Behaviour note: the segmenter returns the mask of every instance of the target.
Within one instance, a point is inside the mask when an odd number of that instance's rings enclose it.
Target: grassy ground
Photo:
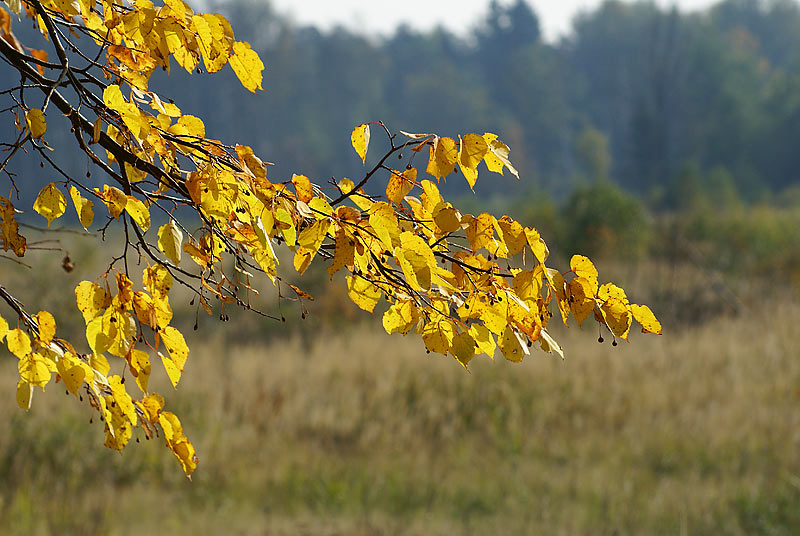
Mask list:
[[[193,481],[186,481],[172,455],[156,440],[131,445],[122,456],[102,447],[102,424],[89,424],[90,412],[54,386],[36,399],[29,415],[14,406],[16,360],[0,359],[0,424],[0,526],[4,534],[531,534],[793,534],[800,525],[800,365],[796,341],[800,304],[773,300],[751,306],[736,317],[723,316],[697,326],[675,329],[660,337],[633,335],[631,344],[597,344],[595,332],[572,328],[556,333],[569,354],[564,362],[537,351],[522,364],[477,359],[468,375],[451,359],[425,355],[419,339],[385,335],[365,326],[344,333],[325,330],[249,344],[241,333],[221,328],[204,344],[196,344],[180,389],[170,394],[168,408],[179,414],[202,459]]]

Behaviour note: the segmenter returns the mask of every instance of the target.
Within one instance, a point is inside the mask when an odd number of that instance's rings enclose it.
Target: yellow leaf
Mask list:
[[[322,219],[330,216],[333,212],[333,210],[329,203],[325,199],[318,197],[314,197],[309,203],[309,207],[314,213],[315,218]]]
[[[487,329],[500,337],[508,323],[508,299],[505,292],[499,291],[493,302],[485,305],[478,311],[479,317],[483,322]]]
[[[294,259],[294,266],[297,271],[302,274],[307,268],[315,256],[327,234],[331,224],[331,220],[325,219],[317,221],[302,231],[299,236],[297,242],[298,247]]]
[[[52,314],[47,311],[42,311],[37,314],[37,320],[39,331],[39,339],[45,344],[49,344],[52,340],[55,334],[56,328],[55,320]]]
[[[204,250],[202,250],[192,243],[190,242],[185,242],[182,246],[182,250],[187,253],[194,262],[204,269],[208,266],[211,261],[211,256],[207,254]]]
[[[95,353],[89,356],[89,365],[91,370],[99,372],[103,376],[107,376],[110,370],[110,365],[104,355]]]
[[[23,331],[17,328],[18,329],[9,330],[6,336],[6,340],[9,351],[19,358],[23,358],[31,352],[31,342],[29,336]]]
[[[83,198],[75,186],[70,186],[70,195],[73,202],[81,224],[87,231],[90,225],[91,226],[94,217],[93,204],[89,199]]]
[[[478,350],[487,355],[493,359],[494,354],[496,347],[494,337],[490,331],[483,325],[475,323],[469,327],[469,332],[476,344]]]
[[[203,58],[206,69],[210,74],[219,71],[228,61],[231,48],[231,44],[226,37],[225,26],[227,22],[221,15],[209,14],[200,14],[192,17],[192,26],[198,37],[197,41]]]
[[[313,193],[312,186],[308,177],[304,175],[293,174],[292,179],[292,183],[294,184],[297,196],[298,199],[306,203],[310,202],[313,197]]]
[[[570,264],[571,269],[578,278],[582,277],[590,283],[590,296],[594,296],[598,290],[598,272],[589,258],[581,255],[573,255]]]
[[[172,263],[176,266],[180,264],[182,250],[181,245],[183,238],[183,233],[171,217],[167,223],[159,227],[158,236],[158,247]]]
[[[552,338],[546,330],[541,330],[539,341],[541,347],[543,351],[550,353],[557,353],[563,360],[564,356],[563,351],[559,344]]]
[[[439,229],[444,233],[451,233],[461,229],[461,215],[459,211],[453,208],[451,204],[443,202],[438,204],[432,213],[434,221]]]
[[[137,349],[131,350],[129,364],[131,372],[134,376],[141,391],[146,393],[148,388],[149,378],[151,371],[151,365],[148,353]]]
[[[456,147],[456,142],[451,138],[445,137],[435,139],[430,149],[429,161],[426,172],[438,179],[446,176],[452,172],[455,167],[458,156],[458,150]]]
[[[33,205],[34,210],[40,214],[48,220],[48,227],[53,220],[58,218],[65,213],[66,205],[66,198],[57,188],[53,182],[42,188],[37,197]]]
[[[125,388],[121,377],[117,375],[108,376],[108,382],[111,389],[114,400],[116,404],[130,423],[135,426],[138,420],[132,398],[130,397]]]
[[[141,405],[143,408],[145,413],[145,417],[152,423],[158,422],[160,414],[164,407],[164,398],[156,392],[145,397],[142,401]]]
[[[497,135],[485,133],[483,137],[487,144],[489,149],[485,155],[484,160],[489,170],[503,175],[503,167],[508,168],[511,173],[519,180],[519,175],[517,171],[511,163],[509,159],[509,155],[510,151],[508,146],[496,139]]]
[[[188,347],[182,334],[175,328],[171,326],[166,326],[160,333],[161,339],[175,365],[182,372],[189,353]]]
[[[416,306],[410,301],[398,301],[390,307],[384,315],[382,321],[385,331],[390,334],[395,333],[399,333],[406,335],[419,320],[419,312]]]
[[[124,192],[117,188],[109,185],[104,185],[103,191],[97,193],[101,198],[108,208],[110,213],[113,218],[118,219],[121,213],[125,210],[128,199]]]
[[[458,361],[466,368],[473,357],[474,357],[476,349],[476,343],[472,336],[468,333],[459,333],[453,338],[451,352]]]
[[[348,292],[351,299],[357,306],[366,311],[372,313],[381,296],[381,292],[374,284],[360,276],[346,276]]]
[[[393,248],[400,243],[400,231],[398,219],[390,205],[384,202],[376,202],[370,209],[369,221],[376,235],[383,245],[389,251],[393,251]]]
[[[411,232],[407,231],[400,234],[401,245],[395,249],[395,256],[403,271],[407,281],[414,290],[429,290],[431,287],[431,278],[433,269],[436,265],[435,257],[432,251],[426,242],[421,237]]]
[[[21,358],[18,363],[18,367],[21,378],[30,384],[39,386],[43,388],[50,381],[51,375],[50,371],[42,356],[37,353],[31,353]]]
[[[123,409],[113,396],[107,395],[105,398],[105,405],[107,409],[105,427],[106,436],[104,446],[120,451],[124,448],[132,436],[132,426],[123,411]]]
[[[73,354],[67,353],[57,363],[57,371],[68,391],[77,397],[77,392],[87,378],[86,371],[79,360]]]
[[[0,341],[4,338],[8,332],[9,328],[7,321],[1,316],[0,317]]]
[[[368,124],[363,124],[354,128],[351,134],[351,143],[356,152],[362,159],[362,165],[365,165],[365,159],[368,148],[370,137],[370,128]]]
[[[513,362],[521,362],[524,357],[524,351],[516,334],[511,326],[506,326],[502,334],[498,340],[498,346],[506,359]]]
[[[662,327],[660,323],[656,318],[648,306],[632,304],[631,309],[634,319],[642,325],[642,333],[652,333],[660,335],[662,332]]]
[[[568,285],[570,296],[570,305],[572,312],[580,326],[584,320],[590,316],[594,310],[595,305],[594,294],[594,290],[591,282],[584,277],[576,277],[569,282]]]
[[[32,387],[27,381],[23,380],[19,380],[17,385],[16,398],[18,404],[20,408],[26,410],[26,411],[30,409],[33,391]]]
[[[177,136],[201,139],[205,137],[205,127],[203,121],[199,118],[189,114],[187,114],[180,117],[177,122],[168,129],[168,132]]]
[[[193,445],[188,440],[184,434],[180,423],[177,417],[170,412],[162,411],[159,417],[159,424],[161,425],[167,445],[179,461],[186,475],[190,476],[196,468],[198,462]]]
[[[24,256],[26,249],[26,238],[18,234],[18,223],[15,219],[14,214],[15,210],[12,203],[5,197],[0,196],[0,237],[2,238],[4,250],[12,249],[18,257]]]
[[[513,220],[507,216],[504,216],[497,221],[502,233],[502,238],[506,245],[508,250],[508,255],[512,256],[520,252],[527,242],[527,238],[524,230],[522,226],[519,222]]]
[[[464,176],[471,188],[473,188],[478,176],[477,167],[489,150],[488,145],[484,138],[476,134],[466,134],[460,141],[458,156],[459,166]]]
[[[545,243],[542,239],[538,231],[534,228],[525,227],[524,231],[529,245],[535,257],[539,263],[543,264],[548,256],[549,255],[549,251]]]
[[[145,232],[149,229],[151,220],[149,211],[142,201],[132,196],[127,196],[127,201],[124,209],[139,226]]]
[[[165,355],[160,352],[157,353],[162,360],[162,362],[168,377],[173,386],[176,387],[180,380],[181,376],[181,371],[177,366],[172,359]]]
[[[39,140],[46,132],[46,122],[41,109],[32,109],[25,113],[25,119],[26,125],[32,137]]]
[[[391,176],[386,188],[386,195],[389,200],[396,204],[400,204],[413,187],[416,181],[417,173],[416,168],[411,168],[401,173],[394,171],[391,172]]]
[[[127,355],[135,341],[136,335],[136,324],[132,315],[128,313],[122,313],[109,308],[101,318],[102,322],[102,333],[110,337],[110,342],[108,347],[103,350],[94,350],[98,353],[105,351],[122,358]],[[99,341],[103,339],[95,339]]]
[[[274,283],[277,272],[276,269],[277,260],[273,251],[269,248],[252,248],[251,253],[253,258],[264,272]]]
[[[266,169],[266,164],[258,157],[254,153],[252,147],[241,145],[237,145],[235,148],[236,152],[245,168],[257,178],[266,179],[267,174]]]
[[[433,319],[424,326],[422,333],[422,339],[428,351],[445,354],[451,348],[456,329],[454,322],[446,317],[439,315],[439,317]]]
[[[115,323],[111,323],[105,316],[99,316],[87,323],[86,332],[87,341],[92,351],[98,354],[107,351],[111,346],[114,340],[117,336],[118,331]]]
[[[467,238],[473,251],[476,252],[480,249],[484,248],[491,253],[496,253],[494,237],[495,225],[496,220],[493,216],[487,213],[482,213],[471,220],[465,232]]]
[[[604,302],[610,299],[616,299],[625,305],[630,304],[624,290],[612,283],[605,283],[598,289],[597,296],[598,300]]]
[[[539,264],[532,270],[523,270],[517,273],[513,279],[513,288],[518,297],[529,304],[535,303],[539,298],[543,282],[543,270]]]
[[[348,265],[352,265],[354,260],[355,246],[354,237],[347,232],[343,226],[339,226],[336,232],[335,241],[334,257],[332,263],[327,270],[331,278],[338,271]]]
[[[159,265],[154,265],[156,266],[144,268],[142,281],[146,288],[155,299],[161,299],[167,296],[172,285],[173,279],[169,271],[163,266]]]
[[[632,315],[628,305],[617,297],[610,297],[605,301],[601,307],[608,327],[614,335],[626,340],[628,335],[632,319]]]
[[[462,138],[459,159],[460,165],[470,168],[476,168],[483,159],[489,148],[487,142],[482,136],[475,134],[467,134]]]
[[[432,213],[439,204],[444,201],[438,188],[434,182],[427,180],[423,180],[420,184],[424,192],[419,196],[424,208],[428,213]]]
[[[245,42],[235,42],[232,47],[233,53],[229,60],[229,62],[235,73],[245,88],[254,93],[257,89],[262,90],[263,71],[264,65],[256,52],[252,50],[249,44]]]
[[[554,291],[557,299],[557,304],[564,324],[566,325],[570,310],[570,306],[567,293],[566,283],[562,275],[558,270],[552,269],[546,269],[547,278],[553,291]]]
[[[110,304],[111,300],[105,289],[98,285],[89,281],[83,281],[76,286],[75,291],[77,306],[83,315],[84,319],[87,324],[101,313]]]

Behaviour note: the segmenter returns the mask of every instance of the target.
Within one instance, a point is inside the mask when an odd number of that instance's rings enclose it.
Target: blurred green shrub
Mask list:
[[[564,256],[568,257],[574,254],[588,255],[593,258],[601,258],[606,255],[631,260],[641,258],[646,252],[650,237],[650,225],[643,204],[634,196],[626,193],[610,181],[596,181],[591,184],[577,187],[561,208],[560,219],[562,227],[559,239]]]

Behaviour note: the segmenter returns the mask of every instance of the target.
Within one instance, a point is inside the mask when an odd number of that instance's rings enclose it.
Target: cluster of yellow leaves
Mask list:
[[[105,353],[123,358],[143,396],[140,401],[133,400],[117,376],[107,378],[112,393],[100,399],[101,410],[110,412],[106,419],[107,431],[106,445],[117,450],[124,448],[131,436],[132,428],[140,426],[149,438],[154,434],[152,425],[159,424],[164,431],[167,445],[179,460],[188,476],[195,469],[197,460],[191,445],[182,433],[175,435],[180,428],[176,416],[162,417],[163,398],[147,390],[152,368],[148,352],[137,347],[137,343],[145,339],[141,336],[144,327],[151,328],[154,342],[145,344],[158,355],[173,386],[177,386],[188,358],[189,350],[182,334],[170,324],[172,316],[168,295],[173,283],[172,276],[165,267],[158,265],[143,269],[142,280],[146,290],[134,291],[132,283],[124,272],[115,275],[116,295],[110,287],[87,281],[82,282],[75,288],[76,302],[86,324],[86,338],[91,351],[89,360],[100,375],[106,375],[110,369]],[[137,420],[136,406],[143,417]],[[158,350],[162,343],[165,351]],[[170,440],[173,435],[179,439]]]
[[[196,469],[197,461],[193,446],[184,435],[177,417],[169,412],[162,412],[164,401],[160,395],[148,392],[148,381],[152,370],[149,353],[136,347],[144,326],[152,328],[155,342],[147,345],[160,357],[172,385],[178,385],[189,351],[182,334],[169,323],[173,315],[167,298],[172,282],[171,274],[161,266],[147,267],[142,276],[147,291],[133,291],[132,284],[125,274],[116,273],[116,295],[108,288],[89,281],[82,281],[75,289],[77,305],[86,323],[86,337],[91,353],[80,355],[69,342],[55,337],[56,321],[48,311],[42,311],[34,316],[33,329],[27,332],[20,328],[10,329],[6,320],[0,317],[0,341],[5,340],[8,350],[18,358],[19,379],[17,389],[17,402],[22,409],[29,409],[35,387],[45,388],[56,374],[56,381],[63,381],[67,391],[76,396],[84,388],[92,406],[104,417],[106,437],[105,445],[121,451],[131,439],[134,427],[141,427],[148,438],[156,435],[155,425],[159,425],[164,433],[166,444],[173,451],[188,476]],[[128,393],[120,376],[108,374],[112,368],[105,354],[122,357],[142,394],[141,400],[136,400]],[[166,352],[158,351],[162,344]]]
[[[148,0],[139,0],[133,3],[133,9],[112,0],[81,0],[69,3],[59,0],[42,0],[42,4],[48,11],[63,15],[68,21],[80,17],[86,27],[91,30],[98,45],[108,45],[107,58],[109,66],[131,85],[143,90],[147,89],[147,81],[155,68],[170,69],[170,56],[187,71],[193,72],[202,60],[206,70],[212,74],[229,64],[246,89],[254,92],[261,87],[264,65],[248,43],[235,41],[233,30],[227,20],[219,14],[196,14],[183,0],[166,0],[161,7]],[[37,22],[42,32],[46,32],[44,22],[25,4],[26,13]]]
[[[626,339],[632,318],[642,323],[644,332],[660,333],[661,326],[646,306],[630,305],[622,290],[610,283],[598,287],[597,273],[589,259],[576,255],[566,276],[544,265],[550,252],[536,229],[525,227],[507,216],[498,219],[487,213],[473,215],[461,213],[443,199],[434,181],[418,180],[415,167],[392,173],[385,191],[387,202],[353,198],[360,211],[351,211],[347,227],[334,219],[325,228],[337,242],[330,273],[347,266],[353,275],[347,277],[348,293],[355,304],[372,313],[383,295],[391,303],[382,320],[387,333],[419,333],[429,351],[452,355],[466,367],[477,352],[493,356],[497,347],[508,360],[521,361],[531,343],[538,341],[542,350],[564,354],[546,330],[553,301],[566,322],[570,311],[581,324],[590,313],[620,338]],[[414,151],[430,147],[427,173],[438,180],[453,172],[457,163],[472,188],[476,182],[478,165],[483,161],[491,172],[518,174],[509,160],[509,149],[492,133],[451,138],[425,134],[408,134]],[[362,125],[354,129],[351,139],[355,152],[365,161],[367,127]],[[522,256],[522,266],[512,268],[512,257]],[[391,259],[397,268],[392,270],[391,263],[378,263],[376,259]],[[505,259],[506,269],[501,268],[498,259]],[[417,196],[410,195],[416,187],[422,192]],[[525,269],[526,259],[532,261],[532,268]],[[396,284],[401,273],[403,285]]]

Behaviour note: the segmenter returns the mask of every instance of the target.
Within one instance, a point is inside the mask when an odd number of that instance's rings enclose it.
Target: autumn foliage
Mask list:
[[[230,145],[207,137],[202,119],[182,112],[178,104],[148,89],[149,78],[156,69],[216,72],[229,65],[247,91],[261,90],[264,65],[247,43],[236,40],[230,24],[220,15],[195,13],[182,0],[167,0],[161,6],[142,0],[129,4],[110,1],[5,0],[8,9],[0,9],[0,55],[22,75],[19,86],[6,80],[0,90],[17,98],[5,115],[17,125],[18,139],[3,145],[6,153],[0,169],[14,193],[17,188],[9,165],[19,150],[37,153],[61,178],[43,186],[32,208],[50,224],[73,208],[85,230],[118,223],[124,231],[123,250],[95,280],[81,282],[74,290],[77,308],[86,323],[86,340],[67,341],[57,336],[56,320],[47,310],[31,315],[0,282],[0,295],[17,317],[16,321],[0,320],[0,337],[19,360],[17,403],[28,410],[35,390],[59,381],[77,398],[88,401],[105,422],[105,446],[122,451],[138,426],[147,437],[162,436],[189,476],[199,462],[177,416],[166,410],[165,398],[147,388],[154,363],[160,363],[174,387],[180,382],[190,352],[183,334],[172,325],[171,290],[176,284],[186,286],[209,315],[220,302],[257,310],[253,274],[263,271],[274,284],[307,300],[307,293],[281,279],[285,269],[303,274],[313,261],[325,263],[331,279],[342,270],[350,299],[360,308],[372,313],[384,301],[382,323],[387,333],[418,334],[428,351],[452,356],[466,368],[477,353],[493,357],[497,349],[508,361],[521,362],[532,345],[563,356],[562,349],[546,329],[552,315],[581,324],[590,318],[625,340],[635,319],[645,332],[660,333],[661,328],[648,306],[631,304],[622,288],[601,281],[590,259],[575,254],[566,273],[547,266],[548,248],[538,231],[506,216],[464,214],[441,197],[437,182],[460,173],[473,188],[480,170],[517,176],[508,147],[493,133],[469,133],[453,138],[433,134],[393,133],[381,122],[358,125],[351,133],[352,146],[366,167],[371,134],[386,136],[389,147],[357,182],[344,177],[319,186],[300,173],[285,180],[268,177],[268,165],[247,145]],[[75,144],[65,149],[81,152],[109,179],[100,189],[63,170],[49,157],[48,123],[61,115],[69,121]],[[23,258],[27,248],[10,198],[0,197],[3,249]],[[12,31],[12,19],[28,16],[42,33],[47,51],[23,46]],[[292,254],[292,267],[280,267],[276,247],[288,248]],[[196,218],[191,224],[177,215],[181,207],[191,208]],[[147,260],[133,275],[128,254]],[[400,170],[388,165],[389,156],[400,156]],[[127,372],[135,381],[123,382]]]

